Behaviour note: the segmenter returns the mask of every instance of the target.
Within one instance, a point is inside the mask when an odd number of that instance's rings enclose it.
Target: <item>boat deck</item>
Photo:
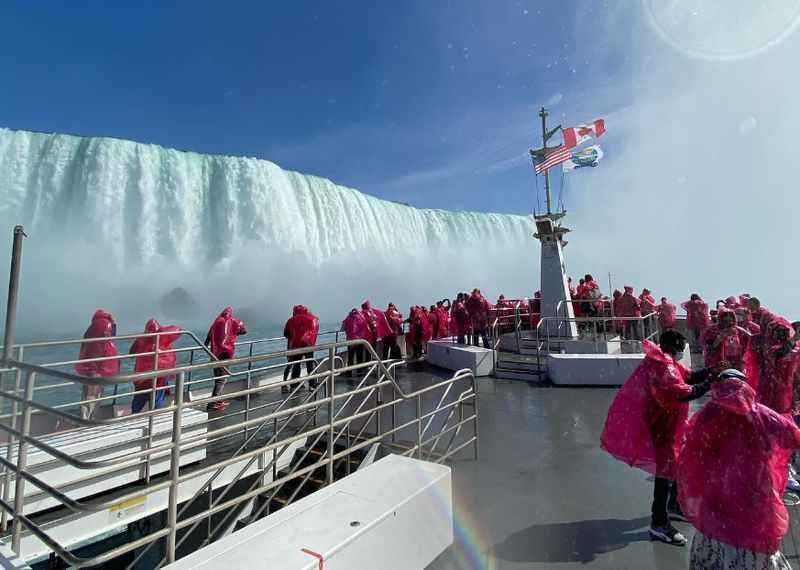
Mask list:
[[[523,382],[479,378],[480,458],[475,462],[467,451],[462,458],[450,463],[453,469],[455,543],[429,566],[430,570],[478,570],[550,568],[588,568],[616,570],[652,568],[670,570],[688,567],[689,549],[649,541],[648,532],[653,478],[614,459],[600,449],[599,440],[607,410],[617,389],[536,387]],[[794,568],[800,568],[799,550],[800,528],[795,522],[799,507],[790,507],[793,523],[782,549]],[[420,369],[404,373],[401,382],[419,386],[426,378],[442,376],[436,369]],[[675,524],[691,540],[693,527],[685,523]]]

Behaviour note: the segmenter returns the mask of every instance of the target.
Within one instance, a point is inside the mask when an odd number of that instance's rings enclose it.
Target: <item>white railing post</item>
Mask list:
[[[327,470],[327,481],[329,485],[333,483],[334,477],[334,467],[333,463],[334,447],[334,426],[335,404],[334,398],[335,392],[335,348],[333,345],[329,350],[329,369],[327,394],[329,399],[328,406],[328,423]]]
[[[33,397],[36,372],[30,372],[26,375],[25,388],[25,396],[22,405],[22,424],[21,428],[22,434],[18,446],[14,500],[14,517],[12,535],[12,549],[18,556],[20,552],[20,547],[22,524],[18,518],[24,513],[24,502],[25,480],[22,474],[26,469],[28,446],[27,437],[30,432],[31,409],[29,404]]]
[[[173,431],[170,470],[170,482],[168,504],[168,521],[167,550],[166,555],[168,564],[174,562],[176,558],[176,548],[178,501],[178,492],[180,465],[180,452],[182,421],[182,412],[184,396],[183,392],[184,388],[185,372],[180,372],[177,377],[175,388],[175,409],[173,413]]]

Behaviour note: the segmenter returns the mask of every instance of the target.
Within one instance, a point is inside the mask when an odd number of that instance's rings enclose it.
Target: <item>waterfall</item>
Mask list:
[[[10,237],[10,227],[21,222],[32,236],[26,246],[26,275],[32,275],[39,300],[25,299],[35,314],[45,298],[53,310],[64,312],[60,304],[77,305],[82,309],[121,301],[123,291],[127,305],[136,297],[144,306],[173,285],[183,285],[211,306],[222,304],[278,305],[300,294],[328,299],[323,303],[335,316],[366,295],[384,302],[385,295],[399,295],[399,302],[430,303],[423,295],[444,296],[479,285],[490,294],[531,294],[536,287],[532,217],[423,209],[383,200],[319,177],[291,172],[263,159],[198,154],[113,138],[75,136],[0,129],[0,228]],[[228,286],[229,301],[218,288]],[[345,303],[348,307],[331,307],[333,301]],[[276,318],[286,309],[274,306]]]

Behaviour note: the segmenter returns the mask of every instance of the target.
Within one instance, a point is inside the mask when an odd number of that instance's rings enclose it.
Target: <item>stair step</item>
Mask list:
[[[499,379],[530,381],[541,381],[546,371],[532,372],[525,372],[497,369],[495,371],[495,377]]]

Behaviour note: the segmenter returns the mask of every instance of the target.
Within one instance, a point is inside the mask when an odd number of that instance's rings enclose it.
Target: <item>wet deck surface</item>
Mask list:
[[[481,378],[480,383],[480,460],[464,459],[453,462],[455,543],[428,568],[438,570],[543,568],[654,569],[670,570],[688,567],[688,548],[675,547],[648,540],[652,477],[617,461],[601,450],[598,443],[607,411],[616,389],[533,387],[525,383]],[[800,529],[793,523],[793,531],[785,538],[783,551],[797,569]],[[690,541],[693,534],[691,524],[675,523]],[[793,519],[798,510],[790,507]]]

